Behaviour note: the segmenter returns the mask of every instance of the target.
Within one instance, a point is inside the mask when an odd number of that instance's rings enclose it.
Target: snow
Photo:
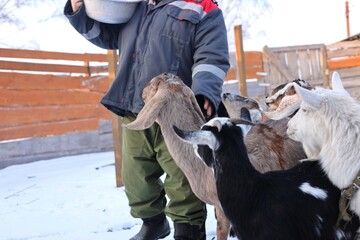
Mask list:
[[[141,226],[141,220],[132,218],[130,214],[127,200],[123,187],[116,187],[115,176],[114,152],[103,152],[101,153],[85,154],[46,160],[20,165],[14,165],[0,170],[0,224],[1,228],[0,235],[0,240],[116,240],[128,239],[137,233]],[[214,215],[214,210],[213,206],[208,206],[208,217],[206,223],[207,239],[216,239],[216,221]],[[170,220],[172,232],[166,239],[173,239],[173,228]]]

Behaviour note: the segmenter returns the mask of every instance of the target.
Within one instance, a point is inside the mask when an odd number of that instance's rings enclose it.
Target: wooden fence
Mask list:
[[[0,48],[0,168],[11,165],[60,156],[113,149],[120,146],[120,130],[119,119],[107,111],[99,102],[101,98],[107,90],[115,74],[115,70],[118,59],[115,53],[111,54],[80,54],[8,49]],[[308,67],[303,73],[312,72],[312,80],[317,83],[325,83],[332,71],[339,71],[347,86],[360,86],[360,43],[358,39],[350,42],[342,42],[326,46],[326,52],[322,45],[314,45],[309,49],[309,45],[274,49],[264,48],[264,52],[243,52],[241,48],[237,54],[231,54],[232,67],[226,77],[226,82],[239,79],[237,93],[241,93],[241,85],[248,84],[245,79],[257,79],[261,82],[272,73],[276,66],[269,67],[269,62],[273,62],[279,66],[288,65],[282,69],[277,69],[285,78],[280,81],[290,81],[299,76],[290,73],[300,73],[296,67],[289,67],[288,62],[295,62],[299,65],[302,60],[296,59],[290,56],[303,56],[308,57],[303,65]],[[245,70],[243,80],[238,70],[241,66]],[[121,149],[115,149],[115,157],[120,158]],[[308,70],[313,65],[317,66],[317,69]],[[308,80],[307,75],[302,75],[301,78]],[[313,62],[308,59],[317,59],[319,62]],[[283,53],[286,49],[293,53]],[[313,54],[311,49],[318,49]],[[279,59],[286,54],[286,58]],[[301,53],[302,49],[308,49]],[[117,133],[112,134],[112,130]]]
[[[328,77],[326,74],[327,65],[326,58],[326,48],[324,44],[316,44],[312,45],[307,45],[286,47],[270,48],[266,46],[263,48],[264,70],[266,73],[264,79],[267,84],[266,92],[270,92],[275,87],[283,83],[291,81],[295,79],[302,79],[307,80],[310,84],[328,86]]]
[[[112,148],[110,114],[99,102],[109,85],[108,72],[108,63],[107,54],[81,54],[9,49],[0,48],[0,55],[0,167],[46,157],[93,151]]]
[[[99,151],[113,148],[111,118],[111,114],[99,103],[101,98],[107,90],[110,84],[109,76],[113,79],[114,73],[109,74],[108,66],[116,68],[117,57],[109,54],[81,54],[0,48],[0,168],[13,164],[24,163],[40,159],[78,153]],[[257,71],[261,71],[262,61],[261,52],[246,52],[244,56],[246,60],[246,77],[251,78],[255,76]],[[235,68],[232,68],[227,76],[227,80],[238,79]]]
[[[268,93],[275,87],[282,83],[289,82],[295,79],[304,79],[314,86],[319,86],[330,87],[330,77],[335,70],[339,72],[344,84],[347,88],[360,86],[360,39],[338,42],[330,45],[318,44],[296,46],[272,48],[265,46],[263,49],[263,61],[264,75],[262,79],[264,81],[265,89],[264,96]]]
[[[354,39],[356,40],[343,41],[332,44],[327,46],[327,64],[330,75],[334,71],[338,71],[346,87],[360,87],[360,39]]]

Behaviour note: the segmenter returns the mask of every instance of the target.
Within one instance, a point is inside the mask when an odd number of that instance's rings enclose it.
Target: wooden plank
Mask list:
[[[360,47],[360,40],[354,40],[352,41],[344,41],[338,42],[331,44],[326,45],[327,50],[345,49],[352,48],[356,48]]]
[[[17,90],[59,90],[78,89],[82,89],[88,86],[84,86],[83,82],[89,79],[89,78],[81,76],[66,76],[43,74],[32,74],[9,72],[0,72],[0,88],[10,89]]]
[[[257,72],[263,72],[264,70],[263,65],[262,52],[254,51],[248,51],[250,52],[245,52],[245,57],[246,79],[256,78],[260,78],[259,77],[257,74]]]
[[[69,121],[49,123],[34,124],[24,125],[6,128],[0,129],[0,140],[6,140],[23,138],[32,137],[38,137],[51,135],[55,135],[73,132],[79,132],[83,131],[94,130],[98,128],[98,124],[99,120],[96,118],[92,118],[90,119],[85,119]]]
[[[340,74],[341,78],[354,78],[360,79],[360,66],[356,67],[348,68],[334,69],[330,71],[330,76],[332,75],[333,71],[337,71]]]
[[[296,77],[297,78],[303,79],[309,81],[313,80],[313,76],[312,75],[310,62],[309,51],[311,50],[306,50],[302,51],[299,51],[298,54],[299,58],[298,65],[299,71]]]
[[[96,91],[102,93],[106,93],[108,91],[109,87],[109,77],[107,76],[100,76],[96,77],[92,77],[91,79],[95,79],[92,84],[90,88],[92,91]]]
[[[308,51],[308,59],[309,75],[310,73],[308,80],[312,82],[313,81],[317,81],[322,80],[323,82],[322,86],[326,86],[327,82],[326,70],[326,66],[324,66],[323,60],[324,56],[321,55],[326,52],[325,48],[321,49],[315,49]]]
[[[319,60],[320,68],[322,69],[321,74],[322,72],[323,86],[324,87],[329,87],[330,85],[330,80],[328,72],[328,67],[327,62],[328,56],[327,58],[327,53],[325,45],[319,51]]]
[[[332,44],[326,46],[327,51],[327,55],[329,59],[343,57],[355,56],[360,55],[360,40],[356,40],[352,41],[349,41],[339,42]]]
[[[320,55],[320,51],[318,50],[312,50],[308,52],[308,59],[309,69],[311,74],[311,78],[307,79],[310,81],[321,78],[323,73],[323,70],[319,62],[320,58],[319,53]]]
[[[0,48],[0,57],[11,58],[20,58],[35,59],[58,60],[84,61],[89,62],[107,62],[107,55],[105,54],[87,53],[78,53],[80,54],[74,53],[52,52],[46,51],[30,50],[12,49],[4,48]]]
[[[292,80],[293,80],[293,78],[292,74],[288,71],[287,66],[284,66],[280,60],[277,56],[277,55],[272,52],[272,49],[268,48],[270,47],[265,46],[263,49],[264,52],[271,61],[271,64],[275,67],[279,73],[285,77],[281,78],[287,80],[284,82],[288,82]]]
[[[99,114],[98,105],[65,105],[63,106],[55,106],[33,107],[7,108],[0,108],[0,116],[2,116],[0,119],[0,128],[5,128],[1,125],[19,125],[33,123],[40,123],[71,120],[78,119],[97,118]]]
[[[93,91],[102,92],[102,93],[106,92],[108,88],[108,84],[107,82],[108,76],[94,76],[90,77],[80,76],[60,75],[40,74],[33,74],[10,72],[0,72],[0,88],[15,90],[60,90],[81,89],[90,89]]]
[[[245,67],[246,71],[246,79],[259,78],[258,72],[262,72],[264,71],[263,66],[259,67],[249,66],[251,67],[247,66]],[[226,76],[225,81],[232,80],[236,80],[237,78],[237,73],[235,68],[230,68]]]
[[[108,90],[108,76],[93,76],[89,77],[81,76],[59,75],[39,74],[32,74],[9,72],[0,72],[0,88],[15,90],[64,90],[68,91],[72,89],[89,89],[93,91],[104,93]]]
[[[263,67],[257,67],[259,68],[251,67],[252,68],[246,67],[246,79],[258,78],[262,78],[256,73],[262,72],[264,71]]]
[[[245,56],[245,64],[248,65],[254,65],[258,66],[262,65],[262,52],[252,51],[246,51],[244,52]]]
[[[106,120],[110,120],[111,118],[111,112],[102,105],[100,104],[99,103],[98,114],[99,119]]]
[[[324,45],[322,44],[312,44],[308,45],[303,45],[293,46],[281,47],[277,47],[271,48],[272,52],[276,53],[280,52],[297,51],[303,51],[309,49],[309,50],[314,49],[319,49],[323,48]]]
[[[100,73],[107,72],[107,70],[106,66],[99,66],[90,67],[90,70],[89,68],[85,66],[81,66],[61,64],[48,64],[36,63],[22,62],[8,61],[4,61],[0,60],[0,65],[2,70],[20,71],[43,72],[69,73],[75,73],[86,74],[90,71],[92,73]]]
[[[111,113],[112,125],[113,145],[114,147],[115,163],[116,183],[117,187],[121,187],[123,184],[121,170],[122,172],[122,126],[121,128],[122,123],[121,118],[115,114]],[[109,70],[109,85],[110,87],[115,78],[117,71],[117,52],[112,50],[108,50],[108,55],[107,53],[108,58]]]
[[[235,68],[230,68],[228,71],[228,72],[225,78],[225,82],[227,80],[233,80],[237,79],[237,73]]]
[[[245,64],[245,59],[243,47],[243,42],[242,27],[241,25],[237,25],[235,26],[234,27],[235,43],[236,53],[236,61],[239,83],[239,91],[240,95],[245,96],[247,96],[246,71]]]
[[[97,104],[102,96],[100,93],[85,91],[69,91],[65,92],[57,91],[35,91],[31,90],[27,91],[16,91],[4,89],[0,89],[0,106],[4,107],[20,105],[25,106],[36,106],[53,105],[76,104]]]
[[[329,59],[345,57],[357,56],[360,55],[360,46],[357,48],[350,48],[344,49],[333,51],[329,51],[327,52],[328,56]]]
[[[329,69],[331,70],[335,69],[346,68],[360,66],[360,56],[355,56],[357,57],[351,57],[343,59],[333,60],[328,60],[327,63]]]
[[[285,53],[284,56],[287,60],[287,68],[290,75],[291,73],[292,79],[290,80],[293,80],[297,78],[298,74],[298,62],[299,60],[298,51],[289,51]]]
[[[270,68],[269,59],[266,54],[263,54],[263,71],[267,73],[267,74],[263,77],[264,83],[269,85],[271,81],[271,77],[270,73],[271,75]],[[269,94],[271,90],[267,85],[265,88],[265,94]]]

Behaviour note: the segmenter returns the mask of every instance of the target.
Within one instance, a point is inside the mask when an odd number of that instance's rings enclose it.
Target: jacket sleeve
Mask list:
[[[199,23],[197,27],[197,31],[195,37],[195,44],[194,63],[192,71],[192,89],[195,95],[202,95],[210,100],[217,110],[221,100],[222,87],[225,77],[230,66],[229,61],[229,55],[227,37],[227,32],[222,13],[220,9],[216,8],[208,13]]]
[[[74,13],[71,6],[71,2],[72,1],[68,0],[65,5],[64,10],[64,14],[68,19],[71,25],[86,39],[90,42],[101,48],[108,49],[118,49],[118,41],[119,33],[121,28],[121,24],[107,24],[96,21],[87,16],[86,11],[86,6],[84,4]]]

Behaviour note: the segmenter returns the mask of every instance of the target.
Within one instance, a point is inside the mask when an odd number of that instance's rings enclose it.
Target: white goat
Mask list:
[[[297,92],[301,97],[302,101],[300,110],[295,115],[289,122],[287,134],[293,139],[302,143],[306,153],[320,159],[321,165],[332,182],[340,189],[345,189],[349,187],[354,188],[355,192],[350,201],[350,209],[360,216],[360,192],[355,190],[359,189],[360,173],[360,106],[346,91],[343,86],[339,75],[335,72],[332,78],[332,86],[333,90],[323,90],[320,92],[311,91],[295,86]],[[358,184],[352,182],[357,180]]]

